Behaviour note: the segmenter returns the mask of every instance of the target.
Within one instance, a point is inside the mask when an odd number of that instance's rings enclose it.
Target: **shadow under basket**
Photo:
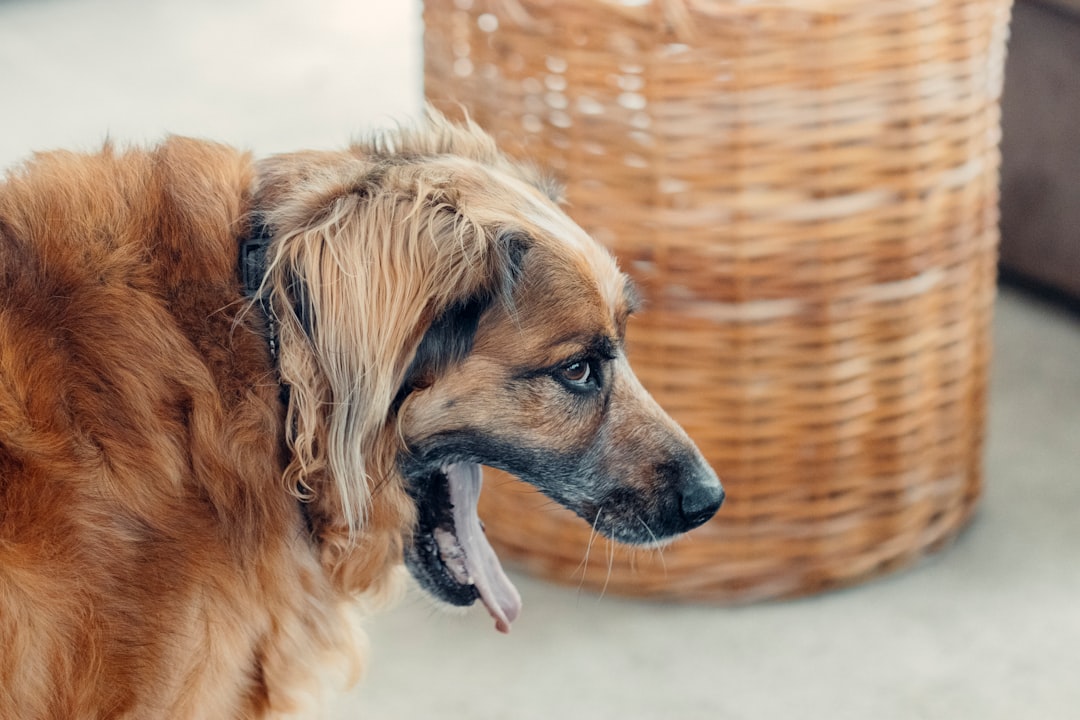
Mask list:
[[[725,484],[728,500],[714,520],[661,552],[615,546],[591,534],[590,526],[522,485],[489,471],[481,507],[490,538],[503,557],[549,579],[631,595],[730,602],[799,595],[850,584],[909,564],[946,544],[969,519],[980,493],[997,242],[999,104],[1010,3],[1003,0],[941,0],[937,2],[653,0],[426,0],[425,89],[430,101],[452,116],[464,109],[508,151],[550,169],[565,183],[570,215],[611,250],[643,289],[647,309],[630,322],[627,354],[644,385],[695,440]]]

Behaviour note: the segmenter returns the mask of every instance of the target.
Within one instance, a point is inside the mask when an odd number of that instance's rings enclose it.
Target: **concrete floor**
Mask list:
[[[949,551],[911,570],[864,586],[816,598],[730,609],[656,604],[594,595],[517,576],[526,610],[509,637],[498,636],[482,611],[456,618],[435,612],[423,600],[413,599],[368,623],[373,646],[370,671],[360,687],[334,704],[327,717],[384,720],[430,717],[452,720],[586,718],[909,720],[923,718],[951,720],[1067,720],[1080,714],[1080,319],[1008,289],[998,300],[986,494],[976,521]],[[418,113],[421,104],[418,7],[410,2],[363,0],[0,0],[0,166],[6,166],[38,148],[95,148],[107,134],[117,141],[156,139],[167,131],[206,136],[265,152],[306,147],[338,147],[361,129]]]

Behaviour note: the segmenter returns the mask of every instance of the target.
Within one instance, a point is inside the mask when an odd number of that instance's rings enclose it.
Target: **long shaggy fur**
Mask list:
[[[47,153],[8,173],[0,196],[0,718],[102,717],[256,717],[295,710],[313,672],[354,652],[342,611],[359,593],[378,594],[392,587],[413,510],[393,463],[402,441],[386,414],[427,326],[450,305],[476,292],[496,293],[509,268],[494,235],[454,205],[453,162],[431,172],[420,162],[386,182],[387,167],[448,153],[510,169],[484,135],[434,119],[426,129],[379,137],[340,153],[303,153],[254,163],[247,154],[209,143],[176,137],[151,150],[104,148],[99,154]],[[284,404],[260,312],[242,294],[237,273],[237,240],[251,233],[253,221],[273,226],[278,236],[264,288],[280,334],[280,379],[290,387]]]

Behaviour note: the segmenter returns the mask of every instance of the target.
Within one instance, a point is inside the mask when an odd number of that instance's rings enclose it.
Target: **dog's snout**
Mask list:
[[[713,517],[721,506],[725,497],[724,491],[717,479],[713,477],[702,481],[696,481],[682,488],[680,492],[680,511],[688,529],[699,527]]]
[[[725,493],[716,474],[701,455],[695,451],[689,449],[655,466],[659,488],[663,488],[662,512],[659,525],[664,528],[666,535],[675,535],[692,530],[706,523],[717,513],[725,498]]]
[[[712,518],[720,508],[725,498],[725,492],[714,470],[699,456],[690,461],[678,489],[680,514],[687,530],[698,527]]]

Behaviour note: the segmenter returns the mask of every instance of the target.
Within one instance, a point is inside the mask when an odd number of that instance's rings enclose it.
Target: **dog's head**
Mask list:
[[[509,471],[579,515],[600,533],[626,543],[657,544],[700,525],[713,516],[724,498],[718,479],[686,434],[655,402],[635,377],[624,354],[625,325],[639,303],[633,286],[608,254],[560,210],[549,186],[504,158],[478,129],[431,118],[424,130],[399,132],[358,148],[348,156],[310,155],[279,158],[263,168],[262,204],[280,237],[269,275],[282,325],[281,375],[293,388],[290,410],[295,479],[318,495],[320,473],[336,491],[332,511],[362,545],[373,518],[404,518],[406,563],[421,585],[438,599],[460,606],[482,599],[502,630],[517,616],[519,601],[484,537],[476,512],[481,464]]]

